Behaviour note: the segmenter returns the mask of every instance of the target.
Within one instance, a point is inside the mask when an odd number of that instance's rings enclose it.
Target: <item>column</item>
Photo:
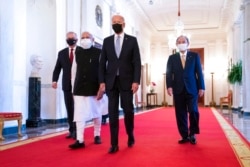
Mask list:
[[[42,121],[40,117],[41,109],[41,78],[39,77],[30,77],[29,80],[29,87],[28,92],[29,90],[28,103],[28,118],[26,121],[26,127],[37,127],[42,126]]]
[[[243,81],[243,106],[242,110],[244,113],[244,115],[250,115],[250,105],[249,101],[250,97],[250,74],[248,68],[250,65],[250,25],[250,20],[249,22],[250,14],[250,0],[244,0],[243,17],[244,28],[243,37],[244,41],[243,46],[244,47],[243,52],[243,72],[243,76],[242,76],[244,80]]]
[[[212,99],[211,97],[210,105],[211,107],[215,107],[216,105],[215,101],[214,100],[214,75],[213,77],[214,73],[215,72],[211,72],[211,91]]]
[[[163,73],[163,97],[162,106],[164,106],[164,107],[168,105],[168,103],[166,101],[166,73]]]
[[[0,111],[9,111],[22,112],[24,119],[27,109],[27,95],[26,60],[26,25],[26,12],[27,0],[11,0],[7,1],[3,0],[0,0],[0,44],[0,69],[1,73],[0,92]],[[7,127],[16,126],[16,122],[9,121],[5,123],[5,128]]]
[[[12,109],[13,89],[13,68],[15,65],[11,63],[13,63],[14,47],[13,42],[13,36],[15,27],[13,14],[15,9],[14,8],[14,2],[10,0],[11,1],[0,1],[0,27],[1,25],[0,34],[0,44],[1,42],[0,49],[0,63],[1,79],[2,77],[0,84],[0,110],[3,111],[8,111]]]

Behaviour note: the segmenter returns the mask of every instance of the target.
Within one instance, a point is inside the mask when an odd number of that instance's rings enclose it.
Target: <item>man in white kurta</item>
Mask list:
[[[99,58],[101,50],[97,48],[93,47],[93,36],[88,32],[83,32],[81,38],[81,45],[83,49],[80,52],[75,58],[73,63],[72,72],[73,88],[74,101],[75,107],[74,120],[76,123],[77,134],[77,138],[76,142],[68,146],[72,149],[83,148],[85,147],[84,136],[84,131],[86,122],[93,119],[94,129],[94,144],[101,144],[101,136],[100,138],[101,130],[101,122],[102,114],[104,107],[107,102],[105,98],[101,99],[99,95],[97,97],[99,87],[98,74]]]

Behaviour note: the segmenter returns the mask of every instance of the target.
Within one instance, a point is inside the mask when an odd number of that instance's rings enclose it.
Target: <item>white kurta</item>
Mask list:
[[[104,94],[102,99],[98,100],[100,101],[100,108],[102,112],[102,115],[107,115],[108,113],[108,98],[106,94]]]
[[[103,115],[108,113],[108,99],[106,95],[105,94],[101,100],[96,100],[96,96],[78,96],[74,95],[74,121],[86,121],[91,120],[91,119],[100,117],[100,115]]]

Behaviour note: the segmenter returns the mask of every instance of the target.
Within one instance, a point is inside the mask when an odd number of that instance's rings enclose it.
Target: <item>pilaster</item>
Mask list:
[[[243,111],[245,115],[250,115],[250,105],[249,101],[250,97],[250,77],[248,68],[250,65],[250,25],[250,19],[249,21],[250,15],[250,0],[244,0],[243,5],[243,24],[244,22],[243,41],[243,67],[242,71],[243,73],[242,78],[243,76],[243,106],[242,111]]]

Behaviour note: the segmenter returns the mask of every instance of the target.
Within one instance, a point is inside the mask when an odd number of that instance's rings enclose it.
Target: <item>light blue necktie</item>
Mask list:
[[[120,44],[120,36],[117,36],[117,38],[115,44],[115,49],[117,57],[118,59],[120,55],[120,49],[121,51]],[[117,70],[117,76],[119,76],[119,67]]]
[[[115,49],[117,57],[119,58],[120,54],[120,49],[121,51],[120,44],[120,36],[117,36],[116,42],[115,45]]]

